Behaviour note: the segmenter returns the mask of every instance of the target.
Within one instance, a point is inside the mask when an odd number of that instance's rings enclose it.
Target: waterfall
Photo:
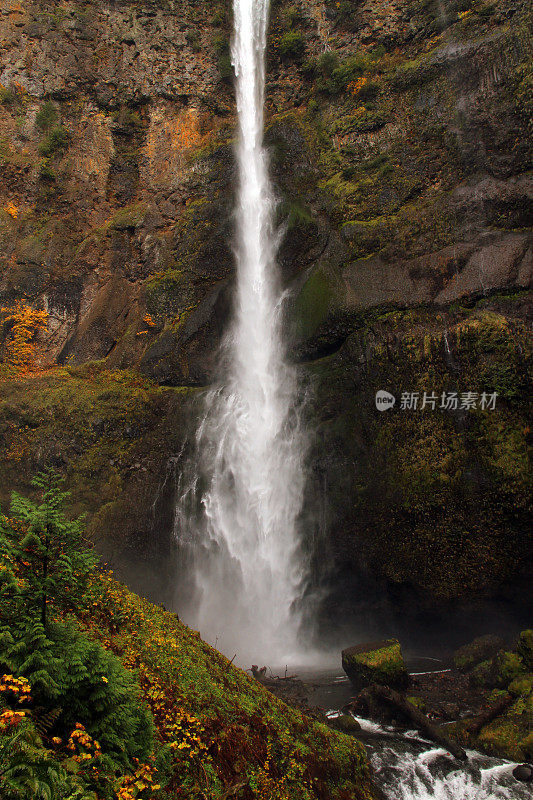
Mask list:
[[[268,157],[263,145],[266,46],[269,0],[234,0],[234,29],[231,54],[235,72],[239,132],[237,148],[238,180],[235,253],[237,272],[233,318],[221,350],[221,380],[207,393],[203,418],[197,430],[195,476],[183,490],[177,512],[178,539],[189,554],[188,568],[190,575],[187,621],[199,628],[203,637],[243,664],[248,659],[278,663],[295,651],[298,631],[297,603],[305,576],[305,563],[300,551],[297,521],[303,503],[305,442],[299,423],[296,369],[286,362],[282,334],[283,294],[276,265],[279,236],[274,223],[275,201],[268,175]],[[190,506],[201,496],[201,515],[192,515]]]

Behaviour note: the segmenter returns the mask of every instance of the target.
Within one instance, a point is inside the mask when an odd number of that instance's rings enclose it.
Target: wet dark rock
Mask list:
[[[361,730],[361,726],[354,717],[349,714],[343,714],[338,717],[331,720],[330,725],[346,733],[354,733]]]
[[[446,775],[450,772],[456,769],[457,766],[455,760],[451,756],[441,755],[432,761],[433,766],[442,774]]]
[[[482,662],[492,658],[505,644],[501,637],[493,635],[487,635],[478,638],[458,649],[454,654],[454,663],[457,669],[462,672],[468,672]]]
[[[512,773],[516,780],[523,782],[529,782],[533,781],[533,767],[527,764],[523,764],[516,766]]]
[[[437,725],[433,721],[402,694],[386,686],[381,686],[376,683],[362,690],[355,703],[365,705],[374,716],[382,711],[386,713],[387,709],[394,715],[392,719],[395,725],[397,719],[404,724],[412,725],[425,736],[443,746],[456,758],[463,761],[467,759],[466,751],[450,736],[448,730],[442,726]]]
[[[519,638],[517,649],[526,667],[529,671],[533,671],[533,630],[530,629],[522,631]]]

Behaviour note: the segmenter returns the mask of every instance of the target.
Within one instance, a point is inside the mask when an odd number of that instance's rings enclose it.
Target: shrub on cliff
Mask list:
[[[2,353],[1,372],[6,373],[22,373],[30,370],[36,366],[37,354],[37,339],[40,333],[47,327],[48,311],[35,309],[24,300],[18,300],[12,306],[0,308],[0,313],[2,328]]]
[[[47,130],[55,124],[58,118],[58,112],[56,106],[51,101],[47,101],[43,105],[35,117],[35,124],[42,130]]]
[[[305,53],[305,41],[303,35],[300,31],[288,31],[281,36],[278,43],[278,51],[281,59],[290,60],[300,61]]]
[[[61,126],[56,126],[49,132],[41,143],[40,143],[38,148],[39,154],[45,157],[50,157],[59,153],[65,150],[69,141],[69,135],[67,130]]]
[[[361,53],[341,61],[335,53],[329,51],[322,54],[317,61],[319,76],[316,82],[316,90],[324,94],[337,95],[345,91],[370,68],[373,62],[372,56],[366,53]]]

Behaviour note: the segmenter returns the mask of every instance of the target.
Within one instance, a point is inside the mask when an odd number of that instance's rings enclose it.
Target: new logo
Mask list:
[[[375,402],[377,410],[381,411],[385,411],[391,409],[395,404],[396,400],[395,396],[384,390],[379,390],[376,394],[375,398]]]

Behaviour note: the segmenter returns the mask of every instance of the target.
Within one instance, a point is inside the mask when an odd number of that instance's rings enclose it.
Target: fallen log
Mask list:
[[[465,726],[468,732],[474,735],[478,735],[482,728],[487,725],[506,710],[513,703],[515,698],[509,694],[505,694],[481,713],[467,722]]]
[[[418,731],[443,747],[459,760],[467,760],[466,752],[455,742],[448,737],[441,728],[434,724],[417,708],[398,692],[385,686],[374,684],[364,690],[364,703],[370,702],[369,707],[372,708],[384,703],[398,711],[411,722]]]

